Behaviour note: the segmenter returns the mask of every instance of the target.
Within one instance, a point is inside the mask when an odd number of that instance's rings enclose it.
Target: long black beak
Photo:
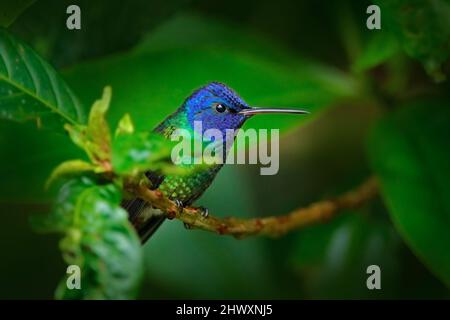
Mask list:
[[[285,114],[309,114],[309,112],[305,110],[297,109],[276,108],[257,108],[255,107],[251,108],[244,109],[238,112],[238,114],[244,115],[246,116],[250,116],[258,114],[272,114],[276,113]]]

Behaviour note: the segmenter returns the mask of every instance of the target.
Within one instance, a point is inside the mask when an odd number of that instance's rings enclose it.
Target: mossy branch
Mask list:
[[[352,209],[360,206],[377,195],[379,190],[378,182],[375,177],[371,177],[354,189],[332,199],[324,200],[313,203],[306,207],[297,209],[289,213],[284,215],[245,219],[232,217],[220,218],[210,215],[207,218],[202,216],[199,209],[189,207],[181,209],[172,201],[166,197],[158,190],[150,190],[145,184],[129,182],[125,186],[127,190],[165,212],[169,219],[177,219],[194,228],[212,232],[223,235],[231,235],[239,238],[252,235],[278,236],[303,227],[327,221],[339,213],[342,209]]]

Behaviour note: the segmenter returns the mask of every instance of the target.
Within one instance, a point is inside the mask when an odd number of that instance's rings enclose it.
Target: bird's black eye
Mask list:
[[[216,104],[215,106],[215,110],[219,113],[222,113],[226,111],[227,109],[224,105],[220,104]]]

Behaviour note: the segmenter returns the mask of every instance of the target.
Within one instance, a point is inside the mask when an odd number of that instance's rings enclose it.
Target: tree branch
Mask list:
[[[175,203],[167,198],[158,190],[149,190],[146,185],[127,182],[126,189],[165,212],[169,219],[176,219],[180,220],[194,228],[212,232],[223,235],[232,235],[239,238],[252,235],[278,236],[303,227],[327,221],[339,213],[339,210],[357,208],[378,194],[378,180],[374,177],[370,177],[358,187],[335,198],[316,202],[304,208],[299,208],[285,215],[245,219],[232,217],[222,218],[215,217],[210,215],[207,218],[202,216],[199,209],[187,207],[180,210]]]

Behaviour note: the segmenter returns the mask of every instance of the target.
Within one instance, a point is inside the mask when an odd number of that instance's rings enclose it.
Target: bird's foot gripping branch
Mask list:
[[[277,236],[302,227],[328,220],[341,210],[359,206],[374,196],[378,189],[376,180],[372,177],[355,189],[333,199],[320,201],[305,208],[299,208],[288,214],[261,218],[243,219],[234,217],[220,218],[210,214],[206,218],[198,208],[181,208],[157,189],[152,190],[144,173],[151,169],[165,174],[178,175],[186,174],[187,170],[176,166],[170,161],[171,143],[161,137],[145,132],[135,132],[131,119],[127,114],[122,118],[112,135],[105,117],[110,101],[111,89],[106,87],[102,99],[95,102],[91,109],[87,124],[67,125],[65,127],[74,143],[85,151],[89,161],[79,159],[66,161],[55,168],[48,181],[47,186],[59,185],[59,194],[52,214],[44,219],[36,220],[41,229],[60,232],[64,235],[61,245],[65,262],[80,266],[83,276],[82,290],[66,290],[66,279],[61,284],[57,292],[58,297],[93,298],[120,298],[133,296],[142,272],[142,262],[141,245],[138,237],[127,217],[127,213],[120,205],[122,197],[139,197],[162,211],[167,218],[180,220],[193,228],[236,237],[255,235]]]

